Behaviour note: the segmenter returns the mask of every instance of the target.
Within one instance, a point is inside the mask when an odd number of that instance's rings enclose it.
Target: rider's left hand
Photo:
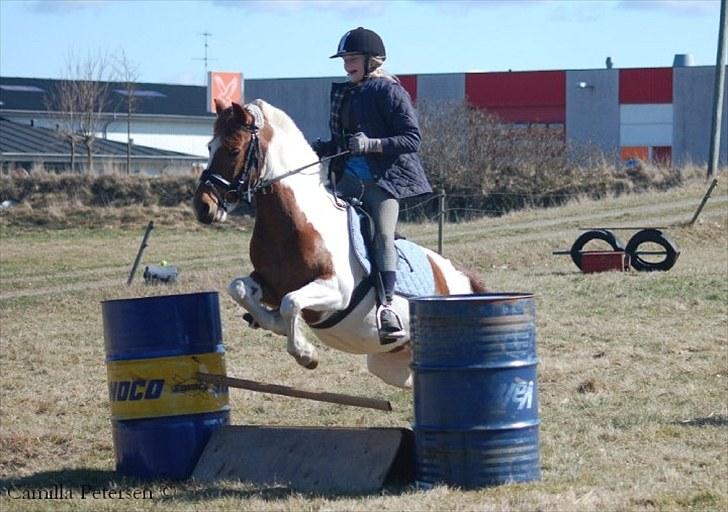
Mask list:
[[[382,152],[382,146],[381,139],[369,138],[362,132],[358,132],[350,137],[349,142],[349,150],[354,154],[361,154],[377,152]]]

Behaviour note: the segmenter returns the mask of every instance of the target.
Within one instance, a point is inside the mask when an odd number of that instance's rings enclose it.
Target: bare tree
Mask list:
[[[110,69],[107,58],[102,55],[89,55],[83,60],[71,53],[66,61],[63,80],[59,80],[47,100],[46,104],[51,116],[58,121],[58,134],[70,143],[71,149],[71,167],[75,170],[75,145],[80,142],[85,146],[87,156],[88,172],[93,168],[93,146],[100,128],[102,114],[107,108],[109,92]]]
[[[131,131],[131,123],[132,113],[136,111],[140,99],[136,93],[138,76],[139,78],[138,66],[130,60],[123,49],[119,53],[114,60],[115,74],[123,87],[123,94],[125,95],[127,116],[127,155],[126,170],[129,175],[131,171],[131,150],[132,146]]]
[[[77,133],[77,129],[79,114],[72,81],[64,80],[56,83],[54,89],[44,98],[45,104],[51,118],[55,119],[56,123],[56,134],[70,145],[70,163],[72,172],[76,171],[76,145],[80,142],[80,138]]]

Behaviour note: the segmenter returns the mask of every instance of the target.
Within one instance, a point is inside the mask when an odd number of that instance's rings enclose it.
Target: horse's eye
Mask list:
[[[232,156],[236,156],[240,153],[240,149],[234,149],[230,151],[230,153]]]

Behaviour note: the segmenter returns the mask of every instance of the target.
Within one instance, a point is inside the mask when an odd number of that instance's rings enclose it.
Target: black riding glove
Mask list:
[[[311,143],[311,148],[315,151],[319,158],[323,158],[332,155],[336,153],[336,145],[334,141],[322,141],[321,139],[317,139],[317,140]]]

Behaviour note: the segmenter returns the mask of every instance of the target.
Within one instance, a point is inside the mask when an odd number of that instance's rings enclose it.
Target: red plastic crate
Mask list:
[[[629,266],[629,256],[623,251],[583,251],[581,254],[581,267],[582,272],[587,273],[600,272],[613,270],[622,271],[628,270]]]

